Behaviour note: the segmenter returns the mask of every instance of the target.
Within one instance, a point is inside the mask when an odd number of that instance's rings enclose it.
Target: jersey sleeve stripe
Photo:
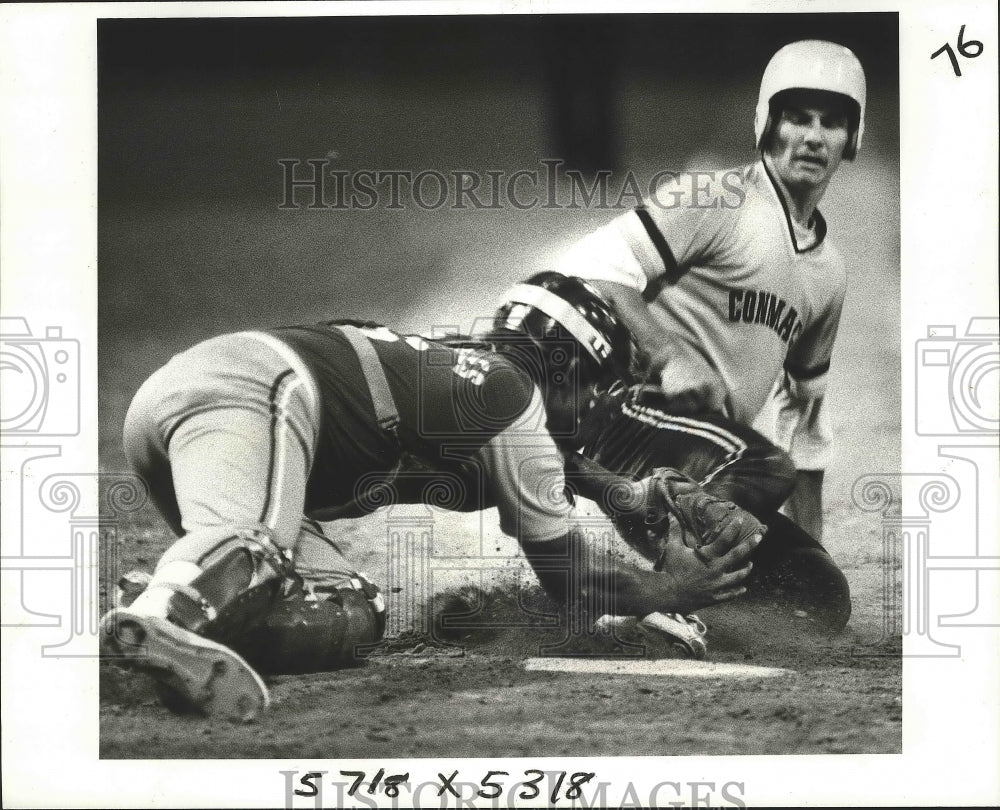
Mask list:
[[[789,374],[797,380],[806,381],[815,379],[827,373],[830,367],[830,362],[826,361],[812,368],[808,369],[800,368],[786,364],[785,369]]]
[[[675,284],[680,278],[682,274],[678,264],[670,247],[663,235],[657,227],[648,210],[645,206],[637,206],[635,212],[663,264],[665,273],[648,284],[643,294],[644,300],[651,301],[656,298],[665,286]]]

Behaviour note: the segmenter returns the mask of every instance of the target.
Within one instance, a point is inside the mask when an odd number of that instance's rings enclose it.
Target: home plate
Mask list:
[[[776,677],[793,674],[792,670],[743,664],[700,661],[680,659],[641,660],[551,657],[547,658],[530,658],[523,661],[527,671],[544,671],[569,673],[680,677],[691,678],[734,678],[743,679]]]

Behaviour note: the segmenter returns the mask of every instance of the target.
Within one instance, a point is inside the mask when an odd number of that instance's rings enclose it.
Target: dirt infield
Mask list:
[[[888,753],[900,751],[901,704],[898,659],[858,659],[834,650],[780,683],[735,683],[724,679],[696,682],[634,676],[593,676],[524,671],[520,661],[509,656],[474,654],[461,658],[390,658],[354,671],[272,679],[272,711],[250,725],[221,725],[207,720],[172,716],[156,704],[147,686],[125,685],[120,678],[102,672],[101,758],[174,759],[200,758],[319,759],[428,757],[617,756],[755,754]]]
[[[149,681],[105,665],[101,682],[101,756],[111,758],[315,758],[595,756],[857,753],[899,753],[901,742],[901,673],[898,652],[891,643],[852,649],[853,633],[834,639],[811,637],[792,623],[744,616],[741,621],[719,615],[709,619],[716,638],[711,657],[716,662],[749,662],[789,668],[793,674],[767,679],[527,672],[522,661],[537,651],[543,632],[505,631],[490,639],[444,647],[413,636],[359,668],[330,673],[268,678],[273,704],[267,713],[246,726],[171,715],[159,705]],[[750,640],[764,628],[774,633],[769,639]]]
[[[172,715],[158,703],[150,681],[105,663],[101,670],[101,756],[111,758],[337,758],[499,756],[871,753],[901,751],[901,663],[898,639],[881,637],[881,567],[875,559],[845,566],[854,590],[854,615],[847,631],[832,637],[817,630],[807,616],[735,603],[700,612],[709,627],[710,661],[788,668],[792,674],[767,679],[537,672],[525,670],[524,661],[534,656],[594,656],[620,661],[637,654],[640,640],[628,633],[569,635],[564,624],[547,628],[537,617],[556,612],[517,558],[493,577],[497,587],[484,591],[471,586],[468,566],[442,582],[425,633],[407,627],[362,667],[330,673],[268,677],[273,703],[269,711],[249,725],[214,723],[199,717]],[[365,541],[384,532],[383,515],[332,528],[355,560],[377,572],[379,546]],[[161,532],[133,530],[142,541],[122,543],[122,565],[148,567],[165,543]],[[441,614],[459,615],[475,608],[478,628],[443,628]],[[646,645],[642,660],[672,657],[670,651]],[[454,516],[455,536],[466,535],[468,516]],[[527,617],[535,617],[534,627],[511,627]],[[448,537],[447,526],[434,526],[438,535]]]

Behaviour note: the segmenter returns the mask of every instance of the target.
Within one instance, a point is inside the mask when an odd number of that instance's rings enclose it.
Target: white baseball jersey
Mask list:
[[[780,376],[793,399],[804,401],[801,410],[817,408],[804,402],[822,397],[846,287],[845,265],[837,249],[826,239],[826,223],[817,210],[809,230],[795,225],[765,164],[757,162],[747,167],[714,174],[714,183],[705,172],[680,175],[663,184],[647,202],[584,238],[571,248],[559,269],[569,274],[633,286],[650,304],[650,314],[719,372],[733,403],[732,419],[750,425],[765,404]],[[798,429],[814,435],[801,437],[797,461],[801,468],[819,468],[829,442],[819,413],[812,413]],[[786,447],[792,444],[791,435],[775,436]],[[780,425],[774,432],[789,433]]]

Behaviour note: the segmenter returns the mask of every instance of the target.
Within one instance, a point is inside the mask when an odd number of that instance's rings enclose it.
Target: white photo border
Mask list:
[[[103,17],[280,16],[616,11],[659,12],[688,10],[682,2],[624,2],[613,8],[571,2],[512,2],[42,4],[0,6],[0,94],[3,128],[0,140],[0,250],[3,315],[27,317],[36,328],[59,323],[66,338],[78,341],[81,362],[79,426],[31,445],[4,439],[3,476],[18,475],[27,453],[61,455],[68,470],[97,470],[97,438],[87,426],[97,425],[97,209],[96,20]],[[701,10],[728,12],[896,11],[899,15],[902,257],[903,470],[906,474],[942,471],[942,449],[962,444],[959,440],[919,434],[913,403],[918,395],[917,351],[931,324],[953,325],[960,335],[972,318],[997,317],[997,9],[992,2],[941,3],[776,2],[701,3]],[[566,758],[545,759],[547,769],[596,770],[620,783],[633,782],[640,796],[664,779],[745,784],[741,797],[748,805],[815,804],[978,804],[1000,802],[997,772],[1000,663],[997,616],[993,626],[959,626],[960,658],[905,658],[903,754],[878,756]],[[98,759],[97,667],[95,658],[42,658],[31,629],[6,627],[3,634],[3,793],[8,807],[278,806],[284,799],[279,770],[325,770],[330,763],[291,760],[119,761]],[[384,761],[377,766],[409,770],[412,784],[455,769],[524,768],[524,762],[502,760]],[[961,24],[985,46],[977,65],[957,82],[944,57],[928,58],[944,42],[954,41]],[[997,508],[982,503],[977,517],[984,558],[997,558]],[[83,489],[84,511],[97,515],[96,490]],[[6,514],[2,530],[10,539],[22,529]],[[997,576],[987,564],[981,587],[996,589]],[[986,478],[979,493],[995,492],[997,479]],[[4,616],[18,608],[3,597]],[[988,448],[996,445],[996,433],[979,443]]]

